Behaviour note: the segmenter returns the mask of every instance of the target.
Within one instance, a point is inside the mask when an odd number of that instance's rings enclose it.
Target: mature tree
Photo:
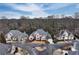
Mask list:
[[[0,43],[6,43],[6,41],[3,33],[0,33]]]

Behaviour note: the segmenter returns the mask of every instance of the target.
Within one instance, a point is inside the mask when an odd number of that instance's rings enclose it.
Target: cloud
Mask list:
[[[43,16],[47,16],[48,15],[41,7],[36,5],[37,4],[29,4],[23,5],[11,4],[7,4],[10,6],[14,9],[17,10],[27,12],[31,12],[32,13],[31,16],[39,17]]]
[[[73,4],[65,3],[56,3],[52,4],[48,4],[49,6],[43,10],[55,10],[64,8],[70,5],[71,5]]]
[[[47,16],[50,15],[54,13],[53,10],[56,10],[56,12],[55,13],[58,12],[59,9],[61,9],[62,10],[62,8],[64,8],[73,4],[69,4],[69,3],[43,3],[42,4],[40,3],[39,5],[38,3],[34,4],[33,3],[27,3],[26,5],[24,2],[23,4],[15,4],[15,3],[11,3],[11,4],[10,3],[9,4],[7,3],[5,5],[10,7],[12,8],[11,11],[7,11],[7,10],[5,12],[2,12],[0,13],[0,17],[2,15],[3,16],[3,15],[6,16],[10,18],[12,17],[12,18],[17,18],[21,16],[30,16],[32,19],[33,17],[44,17],[44,16]],[[52,12],[50,13],[48,11],[52,10]],[[79,4],[78,4],[78,7],[79,7]],[[25,13],[22,13],[22,12],[25,12]],[[29,15],[28,13],[30,13]],[[21,11],[23,11],[21,12]],[[27,13],[25,14],[25,13]],[[68,12],[68,11],[67,11]],[[28,12],[28,13],[27,12]]]
[[[79,2],[77,5],[76,3],[76,8],[79,8]]]
[[[13,12],[0,12],[0,19],[3,15],[4,16],[10,19],[11,18],[19,18],[21,15],[17,13]]]
[[[34,17],[30,15],[26,15],[19,13],[11,11],[7,11],[9,12],[0,12],[0,18],[4,16],[9,19],[14,18],[18,19],[22,16],[26,16],[26,17],[30,16],[30,18],[32,18]]]

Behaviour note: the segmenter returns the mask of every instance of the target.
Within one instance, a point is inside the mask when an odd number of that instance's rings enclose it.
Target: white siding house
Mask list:
[[[9,31],[5,36],[7,44],[8,43],[13,43],[17,42],[21,43],[25,43],[25,41],[26,41],[28,36],[25,32],[23,33],[17,30],[13,30]]]
[[[47,32],[46,32],[42,29],[38,29],[32,33],[29,37],[29,40],[46,40],[51,43],[53,43],[53,41],[51,35]],[[50,40],[49,41],[49,39],[50,39]]]
[[[60,31],[59,36],[56,38],[59,40],[73,40],[74,39],[74,35],[70,32],[67,30],[62,30],[64,31]]]

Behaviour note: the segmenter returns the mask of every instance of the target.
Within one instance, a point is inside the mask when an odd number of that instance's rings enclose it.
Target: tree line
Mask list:
[[[41,29],[40,28],[44,29],[44,30],[49,32],[51,35],[53,39],[53,36],[57,34],[57,32],[58,34],[60,30],[66,29],[70,31],[75,35],[79,36],[79,19],[68,18],[56,19],[44,19],[40,18],[28,19],[23,17],[19,19],[0,19],[0,31],[4,33],[5,35],[7,33],[11,30],[19,30],[23,32],[25,31],[26,33],[30,35],[31,33],[37,29]]]

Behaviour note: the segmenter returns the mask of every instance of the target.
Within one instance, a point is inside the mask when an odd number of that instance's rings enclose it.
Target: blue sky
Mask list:
[[[0,3],[0,17],[5,16],[8,18],[19,18],[21,16],[29,16],[33,18],[34,17],[42,17],[40,16],[44,17],[49,15],[58,14],[72,15],[76,12],[79,12],[79,4],[75,3],[34,3],[36,4],[32,3],[13,3],[15,4],[7,3]]]

